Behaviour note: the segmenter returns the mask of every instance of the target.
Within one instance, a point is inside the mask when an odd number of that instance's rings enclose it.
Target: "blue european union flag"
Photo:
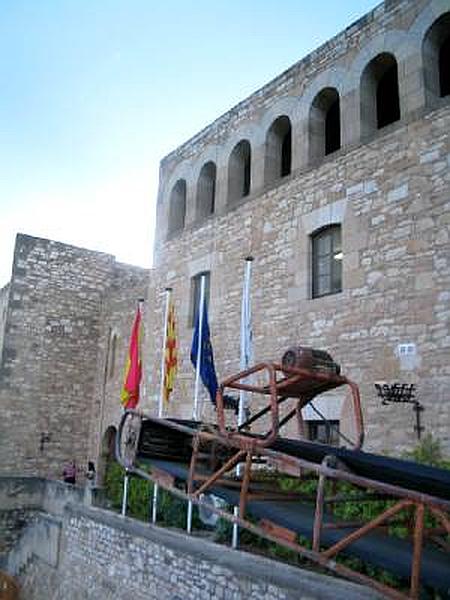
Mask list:
[[[212,346],[210,340],[210,332],[208,323],[206,303],[205,301],[203,309],[202,331],[201,340],[200,375],[202,381],[209,393],[214,405],[216,401],[216,394],[218,387],[217,377],[215,370]],[[191,348],[191,362],[196,370],[197,365],[197,361],[199,337],[200,311],[198,311]]]

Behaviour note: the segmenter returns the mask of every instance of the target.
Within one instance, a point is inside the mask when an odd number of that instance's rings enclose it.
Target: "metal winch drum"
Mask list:
[[[299,368],[334,375],[340,375],[341,371],[340,365],[335,362],[329,353],[323,350],[316,349],[309,347],[299,345],[290,347],[283,355],[282,360],[282,366],[289,368]]]

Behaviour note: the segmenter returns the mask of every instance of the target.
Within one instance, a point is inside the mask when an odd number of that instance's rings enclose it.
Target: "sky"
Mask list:
[[[375,0],[322,0],[316,3],[304,0],[195,0],[164,0],[0,0],[0,288],[10,280],[15,237],[18,232],[113,254],[121,262],[147,267],[151,266],[159,161],[187,139],[377,5]]]

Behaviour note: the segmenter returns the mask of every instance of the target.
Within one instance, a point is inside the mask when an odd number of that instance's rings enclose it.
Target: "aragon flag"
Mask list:
[[[125,370],[124,382],[121,393],[121,402],[125,409],[131,409],[136,407],[139,401],[139,393],[142,374],[141,349],[141,311],[139,305],[138,307],[132,329],[128,353]]]
[[[169,302],[166,335],[165,350],[164,373],[164,382],[163,393],[164,403],[167,405],[169,401],[170,394],[173,390],[178,365],[175,315],[174,304],[170,298]]]

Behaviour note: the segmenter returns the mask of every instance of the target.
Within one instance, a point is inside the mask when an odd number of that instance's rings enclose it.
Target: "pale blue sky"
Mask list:
[[[372,0],[321,0],[317,2],[302,0],[195,1],[169,0],[160,3],[150,0],[0,0],[0,287],[9,281],[15,234],[20,232],[111,253],[124,262],[145,266],[151,265],[154,216],[159,160],[199,130],[378,4]]]

